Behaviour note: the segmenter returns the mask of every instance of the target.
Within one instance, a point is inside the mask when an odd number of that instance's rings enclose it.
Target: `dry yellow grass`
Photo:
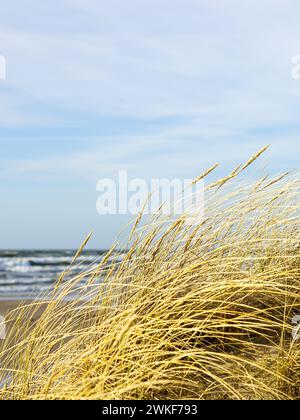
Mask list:
[[[264,178],[253,185],[242,185],[234,178],[252,162],[252,158],[225,178],[207,187],[207,201],[204,219],[191,226],[183,215],[171,221],[156,214],[145,227],[135,224],[125,258],[119,262],[113,249],[96,268],[86,272],[67,282],[61,278],[43,314],[33,327],[27,321],[33,311],[38,310],[40,302],[18,309],[16,325],[10,332],[0,354],[1,364],[0,381],[5,385],[0,392],[0,398],[9,399],[218,399],[300,399],[300,338],[292,334],[293,328],[292,317],[300,313],[300,291],[299,180],[297,176],[286,176],[275,179]],[[115,264],[107,266],[108,256],[116,256]],[[65,300],[76,289],[76,299]],[[104,281],[99,284],[100,275]]]

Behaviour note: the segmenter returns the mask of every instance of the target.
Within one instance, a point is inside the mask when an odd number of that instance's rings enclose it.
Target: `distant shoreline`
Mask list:
[[[9,295],[0,295],[0,308],[2,303],[7,303],[12,302],[19,303],[31,301],[36,300],[37,296],[31,294],[25,295],[11,295],[7,294]]]

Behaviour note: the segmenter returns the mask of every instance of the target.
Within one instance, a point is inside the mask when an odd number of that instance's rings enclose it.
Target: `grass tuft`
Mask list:
[[[156,213],[147,224],[142,225],[140,216],[131,233],[125,256],[120,261],[114,247],[97,266],[65,282],[62,275],[48,302],[35,302],[21,307],[11,315],[14,323],[0,352],[1,367],[0,382],[5,385],[0,391],[0,399],[288,399],[300,399],[300,339],[293,334],[295,327],[291,319],[300,312],[299,177],[286,174],[272,179],[265,177],[254,184],[240,184],[235,178],[259,156],[259,152],[244,165],[240,166],[228,176],[207,187],[205,217],[192,225],[184,214],[172,221]],[[29,321],[43,304],[43,313],[33,325]],[[66,299],[75,294],[76,299]]]

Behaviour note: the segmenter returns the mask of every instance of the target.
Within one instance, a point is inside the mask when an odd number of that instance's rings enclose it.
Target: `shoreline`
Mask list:
[[[30,294],[26,295],[27,294],[22,295],[18,295],[10,294],[12,295],[7,294],[7,295],[0,296],[0,304],[3,302],[20,302],[27,301],[25,302],[37,300],[38,296]]]

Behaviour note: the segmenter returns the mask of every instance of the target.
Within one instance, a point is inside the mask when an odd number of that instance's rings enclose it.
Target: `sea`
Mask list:
[[[70,267],[71,262],[76,252],[75,250],[0,250],[0,299],[24,299],[38,296],[51,290],[62,272],[71,267],[67,276],[71,277],[80,272],[91,269],[97,265],[106,252],[105,250],[84,250],[73,265]]]

